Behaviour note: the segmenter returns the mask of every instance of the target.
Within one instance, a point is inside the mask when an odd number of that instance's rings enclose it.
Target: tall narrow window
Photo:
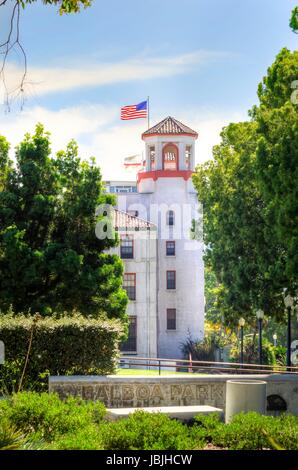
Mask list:
[[[122,235],[120,241],[120,257],[123,259],[132,259],[134,256],[134,248],[133,239],[132,235]]]
[[[154,171],[156,168],[156,161],[155,148],[154,146],[150,146],[149,148],[150,164],[150,170]]]
[[[126,273],[124,274],[123,283],[123,289],[125,289],[127,293],[129,300],[136,300],[136,274],[134,273]]]
[[[190,165],[191,153],[191,146],[186,146],[185,153],[185,168],[188,170],[190,170],[190,166],[192,165]]]
[[[163,152],[163,169],[166,170],[174,170],[174,171],[178,169],[178,149],[176,145],[172,144],[168,144],[164,147]]]
[[[167,309],[167,330],[176,330],[176,309]]]
[[[129,326],[128,337],[126,341],[122,343],[120,347],[121,351],[130,352],[136,352],[137,350],[137,317],[135,316],[129,316]]]
[[[167,271],[166,276],[167,274],[167,289],[176,289],[176,271]]]
[[[167,213],[167,225],[172,226],[174,225],[174,212],[173,210],[169,210]]]
[[[166,255],[169,256],[175,256],[175,241],[167,241],[166,244]]]

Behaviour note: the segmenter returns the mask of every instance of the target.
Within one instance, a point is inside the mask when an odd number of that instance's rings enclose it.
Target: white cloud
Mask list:
[[[196,145],[196,162],[201,163],[212,158],[212,147],[220,142],[220,133],[223,127],[227,125],[231,122],[236,122],[248,120],[247,113],[233,110],[221,110],[217,111],[205,110],[200,110],[188,114],[182,115],[181,120],[185,119],[185,123],[198,132],[199,136]]]
[[[123,82],[157,78],[171,76],[186,73],[192,66],[203,64],[212,60],[230,55],[224,52],[208,51],[202,50],[171,57],[163,57],[151,58],[141,57],[113,63],[90,64],[83,62],[78,66],[52,67],[39,67],[29,66],[24,90],[29,94],[34,93],[40,95],[86,87],[101,86]],[[21,66],[17,66],[12,63],[8,63],[6,69],[6,80],[9,91],[17,89],[22,77],[23,70]],[[0,90],[3,95],[3,85]]]
[[[26,131],[32,133],[37,122],[42,122],[47,130],[52,134],[52,146],[53,152],[65,148],[68,141],[72,138],[76,139],[79,145],[80,155],[84,158],[94,156],[101,168],[105,179],[130,179],[134,176],[124,169],[123,161],[126,156],[142,153],[144,146],[141,135],[146,128],[146,120],[141,120],[130,122],[117,121],[119,109],[113,106],[105,107],[97,103],[96,105],[67,108],[56,111],[51,111],[41,107],[31,108],[17,115],[9,114],[1,119],[0,133],[8,138],[13,147],[19,143]],[[245,113],[227,110],[218,112],[202,110],[190,110],[183,112],[175,117],[197,131],[199,135],[196,146],[196,162],[202,162],[212,158],[212,147],[219,142],[219,134],[222,128],[230,122],[235,122],[246,119]],[[157,122],[166,116],[160,116],[153,120]]]

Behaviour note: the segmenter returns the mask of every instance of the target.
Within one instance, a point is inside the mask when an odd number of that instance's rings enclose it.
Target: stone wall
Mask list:
[[[49,377],[49,391],[57,393],[63,399],[70,395],[79,396],[87,400],[101,400],[108,408],[133,407],[162,406],[197,405],[208,405],[225,409],[225,398],[226,380],[235,379],[265,380],[267,384],[267,397],[275,395],[282,398],[286,403],[288,412],[298,415],[298,376],[283,375],[279,374],[269,375],[214,375],[202,376],[191,374],[189,376],[181,377],[158,376],[154,377],[128,376],[66,376]]]

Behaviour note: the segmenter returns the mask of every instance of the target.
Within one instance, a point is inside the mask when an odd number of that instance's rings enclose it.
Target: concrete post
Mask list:
[[[238,413],[243,412],[255,411],[261,414],[266,414],[266,381],[250,380],[240,380],[228,380],[226,383],[226,402],[225,421],[226,423],[230,422],[233,416]]]

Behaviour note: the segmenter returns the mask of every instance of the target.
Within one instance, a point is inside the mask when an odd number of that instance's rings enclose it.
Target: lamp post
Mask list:
[[[294,298],[289,295],[288,295],[284,298],[284,302],[287,310],[287,365],[288,371],[291,366],[291,312],[294,302]]]
[[[274,347],[278,346],[277,345],[277,335],[275,332],[273,335],[273,339]]]
[[[258,348],[259,352],[259,364],[262,365],[262,343],[262,326],[264,315],[264,311],[260,309],[258,310],[257,310],[256,314],[258,321],[259,340],[259,344]]]
[[[238,322],[240,329],[240,363],[243,365],[244,360],[243,355],[243,340],[244,336],[243,331],[244,331],[245,319],[242,317],[241,317]]]

